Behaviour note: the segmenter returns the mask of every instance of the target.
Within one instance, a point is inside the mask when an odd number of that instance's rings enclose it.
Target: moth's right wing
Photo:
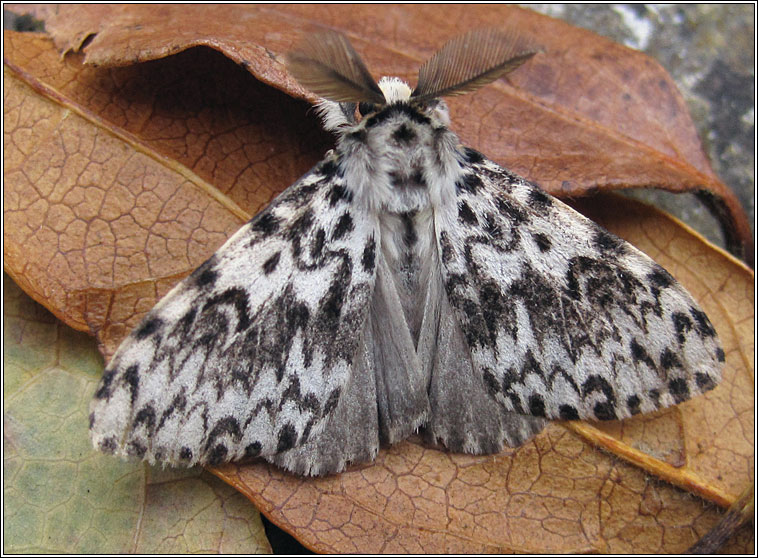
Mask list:
[[[334,161],[327,159],[289,188],[231,238],[213,256],[163,298],[121,345],[106,369],[91,406],[90,425],[94,445],[107,452],[184,465],[217,463],[249,456],[272,457],[303,445],[318,435],[344,397],[370,307],[375,282],[378,232],[372,218],[357,209]]]
[[[614,236],[541,190],[471,150],[467,150],[453,205],[438,213],[436,222],[443,284],[466,342],[473,368],[490,397],[502,405],[503,411],[554,419],[620,419],[678,403],[714,387],[719,381],[725,356],[711,323],[692,297],[660,266],[626,242]]]

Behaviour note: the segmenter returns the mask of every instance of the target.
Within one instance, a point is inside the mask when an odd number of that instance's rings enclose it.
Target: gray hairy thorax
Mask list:
[[[379,224],[382,253],[392,273],[414,344],[418,344],[427,293],[432,281],[440,281],[439,275],[432,272],[440,266],[434,227],[434,216],[444,201],[453,200],[459,157],[457,136],[445,126],[449,121],[446,103],[436,100],[417,107],[403,102],[386,106],[377,112],[368,115],[356,125],[345,128],[339,139],[337,151],[356,203],[368,208]],[[448,172],[439,173],[442,167]]]

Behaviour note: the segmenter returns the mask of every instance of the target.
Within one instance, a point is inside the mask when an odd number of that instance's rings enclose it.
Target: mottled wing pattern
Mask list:
[[[429,442],[442,445],[452,451],[479,454],[497,453],[505,447],[518,447],[539,432],[547,423],[546,419],[505,411],[501,402],[492,397],[481,373],[477,368],[456,312],[449,302],[438,268],[429,282],[419,345],[419,355],[429,379],[427,391],[429,399],[430,419],[423,429],[424,438]]]
[[[556,419],[619,419],[678,403],[717,385],[724,356],[712,324],[687,292],[664,269],[629,244],[611,234],[531,184],[467,148],[465,172],[456,185],[457,206],[436,220],[444,285],[470,349],[475,370],[481,375],[489,393],[509,411]]]
[[[391,444],[404,439],[417,430],[429,417],[429,404],[426,391],[427,382],[423,375],[396,287],[394,278],[381,250],[376,255],[375,284],[368,317],[362,331],[355,331],[354,335],[360,339],[349,380],[343,390],[338,404],[321,432],[307,443],[277,455],[271,461],[293,472],[314,475],[341,471],[349,464],[375,459],[381,444]]]
[[[250,456],[270,457],[306,443],[318,433],[342,398],[370,305],[374,285],[377,232],[370,217],[356,209],[336,164],[329,158],[279,196],[269,207],[249,222],[197,270],[160,301],[114,355],[97,390],[89,415],[94,443],[104,451],[173,463],[215,463]]]

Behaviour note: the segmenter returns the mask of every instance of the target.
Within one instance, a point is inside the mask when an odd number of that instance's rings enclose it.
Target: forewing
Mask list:
[[[464,150],[467,161],[462,178],[457,183],[456,205],[438,213],[436,223],[445,289],[469,346],[476,372],[480,374],[489,394],[501,402],[508,411],[555,419],[618,419],[678,403],[717,385],[724,356],[712,324],[688,293],[660,266],[625,241],[619,239],[538,188],[470,150]]]
[[[94,444],[106,451],[172,463],[215,463],[247,456],[272,456],[306,443],[318,433],[339,402],[349,376],[371,300],[375,274],[376,232],[371,217],[357,212],[335,162],[328,158],[278,197],[269,207],[250,221],[197,270],[163,298],[122,344],[107,368],[92,403],[90,421]]]

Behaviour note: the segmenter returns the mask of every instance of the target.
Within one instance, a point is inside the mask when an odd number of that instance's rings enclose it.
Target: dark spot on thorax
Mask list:
[[[415,123],[429,125],[431,124],[431,120],[416,109],[407,104],[401,102],[392,104],[387,106],[377,113],[373,115],[366,120],[366,128],[371,128],[383,123],[396,116],[405,116]]]
[[[360,143],[365,143],[367,139],[367,130],[362,128],[356,131],[352,132],[345,135],[345,139]]]
[[[425,188],[427,185],[424,175],[423,170],[419,168],[416,168],[410,177],[410,181],[411,185],[416,187]]]
[[[403,123],[395,129],[392,134],[392,139],[399,143],[409,143],[416,139],[416,132],[404,123]]]
[[[406,212],[400,215],[402,221],[404,230],[403,239],[407,247],[412,247],[417,242],[418,238],[415,228],[414,218],[416,213],[412,211],[410,212]]]

